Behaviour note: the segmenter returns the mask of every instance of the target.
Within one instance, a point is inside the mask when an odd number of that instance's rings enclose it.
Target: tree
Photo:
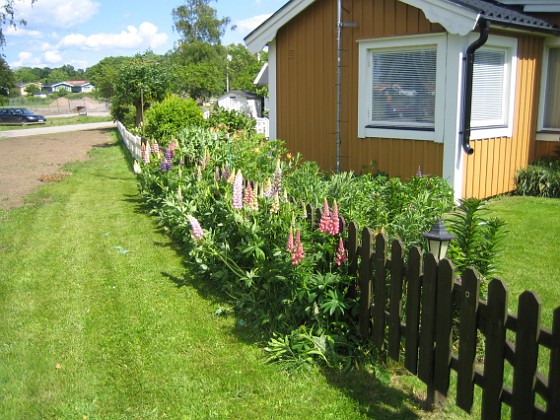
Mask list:
[[[260,70],[263,64],[257,55],[251,54],[245,46],[241,44],[232,44],[227,47],[227,54],[232,58],[228,65],[229,69],[229,79],[230,89],[233,89],[249,91],[254,91],[255,89],[253,82]]]
[[[3,31],[3,29],[6,25],[11,26],[16,26],[17,24],[24,25],[27,23],[23,20],[17,21],[15,15],[14,10],[14,6],[15,0],[4,0],[4,4],[0,8],[0,47],[3,47],[5,44],[5,37]],[[32,5],[37,0],[31,0]]]
[[[182,38],[182,42],[189,44],[197,42],[207,43],[213,45],[219,45],[227,27],[230,22],[230,18],[226,17],[219,20],[216,15],[216,10],[208,4],[213,0],[186,0],[185,4],[173,9],[172,14],[174,22],[175,28]]]
[[[115,80],[114,87],[113,109],[116,111],[128,105],[133,105],[136,113],[135,122],[136,128],[143,120],[143,112],[155,101],[162,100],[167,92],[170,85],[170,78],[162,59],[151,52],[143,54],[138,54],[124,63],[117,75]],[[113,112],[113,116],[116,118],[121,116]]]
[[[104,58],[98,63],[87,69],[84,77],[92,83],[95,88],[98,95],[103,98],[108,99],[112,98],[114,95],[114,83],[119,72],[124,63],[130,59],[129,57],[120,56],[116,57],[108,57]]]
[[[4,96],[8,96],[10,90],[15,84],[15,80],[14,75],[9,66],[3,57],[0,57],[0,95]]]

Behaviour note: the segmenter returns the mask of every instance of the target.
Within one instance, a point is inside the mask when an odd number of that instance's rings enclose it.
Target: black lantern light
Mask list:
[[[430,231],[422,234],[427,240],[429,252],[433,254],[437,261],[438,261],[446,257],[450,241],[456,237],[446,230],[444,223],[440,220],[441,221],[436,222]]]

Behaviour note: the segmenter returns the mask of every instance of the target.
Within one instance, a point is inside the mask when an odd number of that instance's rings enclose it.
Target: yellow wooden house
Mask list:
[[[324,170],[359,171],[368,166],[405,179],[414,176],[420,166],[423,173],[443,176],[454,188],[456,197],[489,197],[513,190],[515,173],[536,158],[553,154],[560,143],[560,0],[326,0],[291,0],[245,38],[248,48],[255,53],[268,46],[270,137],[285,140],[289,151],[302,153],[305,159],[317,161]]]

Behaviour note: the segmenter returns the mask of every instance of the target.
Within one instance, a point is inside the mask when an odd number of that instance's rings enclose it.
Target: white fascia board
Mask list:
[[[253,31],[243,39],[249,51],[254,54],[259,52],[270,42],[276,38],[277,31],[305,9],[317,0],[291,0]]]
[[[423,11],[427,19],[431,22],[441,24],[449,33],[464,36],[474,30],[477,24],[480,14],[463,6],[457,5],[444,0],[399,0],[403,3],[407,4]]]

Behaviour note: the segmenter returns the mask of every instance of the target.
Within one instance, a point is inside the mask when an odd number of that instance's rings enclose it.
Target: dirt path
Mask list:
[[[89,151],[94,147],[115,141],[108,134],[110,130],[106,129],[59,133],[37,136],[4,139],[0,139],[0,209],[7,210],[11,208],[23,205],[23,198],[39,185],[56,179],[61,176],[60,169],[63,164],[74,161],[85,160]]]

